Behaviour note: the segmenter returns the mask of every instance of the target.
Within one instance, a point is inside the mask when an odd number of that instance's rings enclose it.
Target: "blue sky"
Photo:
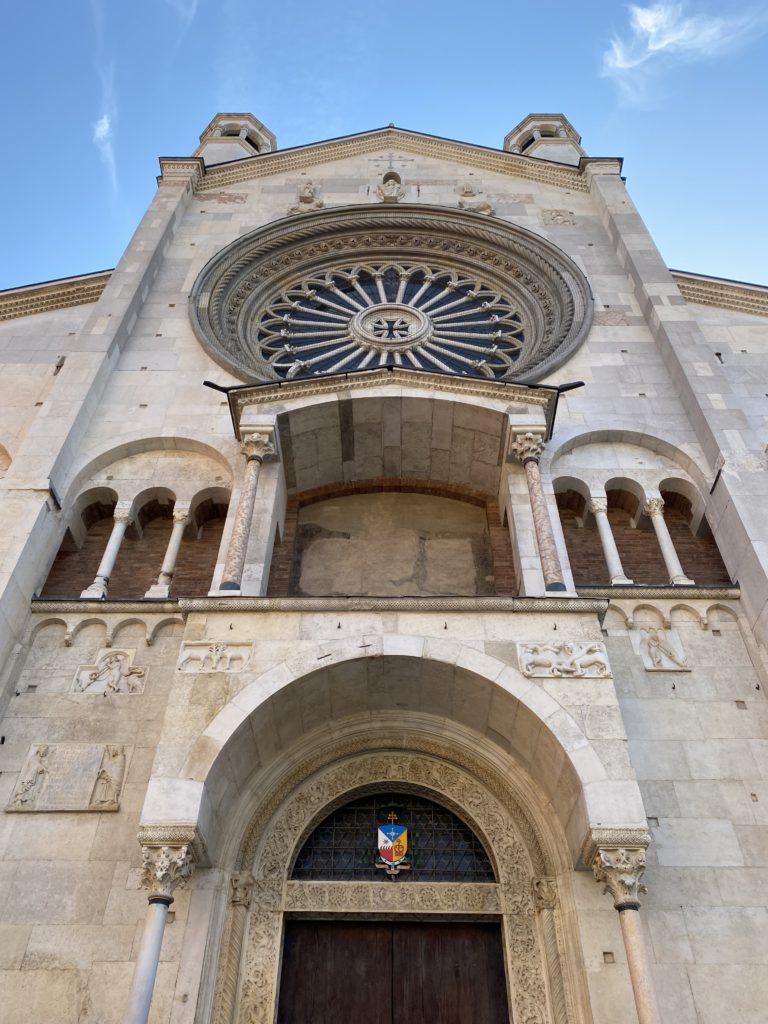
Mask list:
[[[563,111],[579,131],[590,156],[624,156],[628,187],[670,267],[768,284],[768,206],[764,194],[768,149],[765,109],[768,98],[768,2],[626,4],[595,0],[575,4],[552,0],[401,3],[283,0],[273,5],[259,0],[44,0],[6,6],[0,82],[4,137],[1,177],[0,289],[114,266],[154,192],[158,156],[188,156],[215,111],[253,111],[287,147],[390,123],[499,148],[506,132],[529,112]]]

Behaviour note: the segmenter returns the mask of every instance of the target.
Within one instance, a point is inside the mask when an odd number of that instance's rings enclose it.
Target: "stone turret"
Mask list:
[[[580,144],[581,138],[565,116],[561,114],[530,114],[505,136],[503,148],[510,152],[577,166],[581,158],[586,155]]]
[[[210,166],[274,151],[277,147],[275,135],[250,113],[217,113],[200,137],[200,145],[193,155],[202,157],[206,166]]]

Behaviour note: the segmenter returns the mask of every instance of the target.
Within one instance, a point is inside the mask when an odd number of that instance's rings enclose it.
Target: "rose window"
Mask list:
[[[511,374],[524,342],[521,317],[510,301],[478,279],[469,278],[454,271],[419,265],[381,265],[356,266],[332,271],[284,291],[270,303],[256,323],[254,341],[259,357],[283,379],[386,366],[503,378]]]

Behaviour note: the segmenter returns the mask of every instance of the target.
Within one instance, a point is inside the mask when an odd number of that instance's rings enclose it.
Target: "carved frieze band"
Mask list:
[[[402,912],[443,913],[502,913],[502,907],[499,886],[493,884],[451,883],[434,883],[312,882],[290,881],[286,885],[285,909],[291,911],[345,911],[367,913],[378,911],[395,913]]]

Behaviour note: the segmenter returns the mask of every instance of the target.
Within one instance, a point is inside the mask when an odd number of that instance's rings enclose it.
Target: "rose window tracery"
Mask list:
[[[589,330],[594,303],[586,279],[574,262],[553,244],[520,226],[466,211],[404,203],[317,209],[267,225],[237,239],[212,258],[199,274],[190,296],[190,313],[196,334],[210,355],[235,375],[248,382],[306,381],[333,374],[388,370],[461,376],[525,383],[540,380],[572,355]]]
[[[335,269],[284,291],[268,305],[255,325],[256,355],[284,379],[374,367],[389,366],[500,378],[511,375],[525,340],[520,313],[507,298],[482,282],[449,269],[410,264],[367,264]]]

